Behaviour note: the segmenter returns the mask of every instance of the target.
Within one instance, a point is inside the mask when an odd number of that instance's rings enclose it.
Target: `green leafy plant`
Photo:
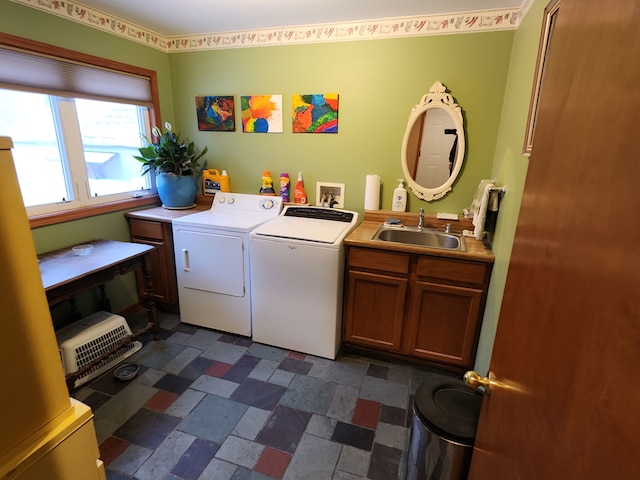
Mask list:
[[[158,139],[157,143],[152,143],[146,136],[147,146],[139,148],[140,155],[133,157],[142,163],[142,176],[154,170],[156,174],[165,173],[172,173],[178,176],[187,176],[198,175],[202,167],[199,161],[208,151],[207,145],[200,152],[195,146],[193,142],[186,139],[182,139],[180,134],[172,132],[172,125],[168,122],[164,122],[165,130],[164,134],[158,127],[153,127],[152,132],[154,136]]]

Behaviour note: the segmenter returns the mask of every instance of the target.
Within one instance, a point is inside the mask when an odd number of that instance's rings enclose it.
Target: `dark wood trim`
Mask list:
[[[145,197],[125,200],[89,206],[66,211],[37,215],[30,217],[29,222],[32,229],[85,218],[118,211],[134,209],[140,207],[152,205],[159,205],[160,201],[158,195],[150,195]]]

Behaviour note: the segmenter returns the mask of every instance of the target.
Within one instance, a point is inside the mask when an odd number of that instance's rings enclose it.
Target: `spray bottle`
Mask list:
[[[307,196],[304,187],[302,174],[303,173],[299,172],[297,181],[294,192],[294,203],[303,204],[307,204]]]

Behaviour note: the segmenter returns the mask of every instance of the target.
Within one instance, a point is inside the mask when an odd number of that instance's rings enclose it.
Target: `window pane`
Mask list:
[[[66,165],[59,147],[52,105],[48,95],[0,89],[0,133],[4,136],[10,136],[14,144],[13,155],[25,207],[72,200],[72,189],[65,178]]]
[[[76,99],[75,101],[82,139],[90,192],[92,197],[135,191],[149,188],[148,176],[141,177],[141,164],[132,157],[139,153],[138,148],[143,145],[144,122],[142,115],[147,113],[145,108],[132,105],[92,100]]]

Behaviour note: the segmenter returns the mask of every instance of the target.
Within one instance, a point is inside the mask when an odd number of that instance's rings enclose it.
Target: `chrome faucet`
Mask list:
[[[419,217],[419,221],[417,227],[418,229],[422,229],[424,226],[424,209],[420,207],[418,215]]]
[[[445,227],[445,233],[447,234],[451,233],[451,224],[449,223],[447,223]]]

